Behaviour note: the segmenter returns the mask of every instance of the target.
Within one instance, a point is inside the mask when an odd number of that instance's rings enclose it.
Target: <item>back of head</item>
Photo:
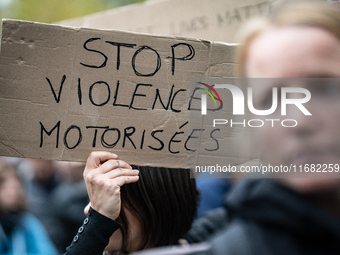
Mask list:
[[[195,216],[197,203],[197,193],[194,179],[190,178],[190,169],[175,169],[152,167],[133,167],[140,170],[140,178],[138,182],[125,185],[121,188],[122,203],[122,207],[127,209],[138,219],[141,224],[142,232],[144,235],[140,249],[176,244],[188,231]],[[123,225],[122,234],[123,232],[123,252],[127,242],[126,238],[128,229],[125,215],[123,209],[118,219]]]
[[[240,31],[237,37],[241,45],[238,50],[236,57],[236,61],[239,65],[236,71],[237,75],[243,77],[247,77],[245,66],[249,48],[254,39],[262,32],[268,29],[293,26],[300,26],[321,28],[329,32],[340,40],[340,9],[337,5],[333,5],[324,2],[296,1],[285,2],[273,9],[272,13],[266,18],[260,18],[249,21]]]

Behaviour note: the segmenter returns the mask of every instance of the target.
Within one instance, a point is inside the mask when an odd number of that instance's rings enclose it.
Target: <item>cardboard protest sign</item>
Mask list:
[[[114,29],[163,35],[174,35],[194,37],[215,41],[231,42],[235,42],[235,34],[239,27],[246,21],[254,17],[267,15],[270,11],[272,3],[278,1],[268,0],[166,0],[161,1],[149,1],[139,4],[135,4],[74,19],[62,21],[60,24],[83,27],[102,29]]]
[[[61,21],[60,24],[83,27],[102,29],[114,29],[154,34],[163,35],[173,35],[194,37],[214,41],[228,42],[229,43],[236,42],[235,34],[243,23],[255,17],[268,15],[274,7],[286,0],[184,0],[154,0],[150,0],[143,3],[135,4],[97,13],[74,19]],[[312,1],[328,1],[326,0],[309,0]]]
[[[189,86],[191,78],[212,77],[227,77],[232,75],[234,45],[194,39],[147,35],[117,31],[88,29],[10,20],[4,20],[2,30],[0,64],[0,154],[6,156],[38,158],[56,160],[85,161],[91,151],[98,150],[112,151],[131,164],[171,167],[188,167],[190,144],[189,101],[192,97]]]

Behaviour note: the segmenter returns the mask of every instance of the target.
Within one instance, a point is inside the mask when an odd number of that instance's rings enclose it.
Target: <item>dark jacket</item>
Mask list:
[[[204,238],[210,237],[211,250],[206,254],[225,255],[249,255],[270,255],[290,254],[288,255],[306,254],[310,255],[315,254],[340,254],[340,221],[332,216],[321,210],[306,197],[287,188],[278,184],[274,180],[258,179],[248,179],[240,182],[230,193],[225,200],[225,207],[223,211],[219,210],[216,214],[212,213],[207,215],[212,221],[203,218],[194,224],[193,228],[188,234],[188,239],[192,242],[203,241]],[[213,233],[212,229],[214,224],[217,231]]]
[[[80,227],[71,244],[66,250],[65,255],[102,255],[104,248],[108,245],[110,237],[115,231],[121,227],[121,224],[105,216],[90,208],[88,215],[85,219],[82,226]]]

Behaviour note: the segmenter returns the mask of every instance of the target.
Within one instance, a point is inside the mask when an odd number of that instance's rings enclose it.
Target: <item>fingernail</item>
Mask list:
[[[116,154],[112,153],[112,156],[116,158],[118,157]]]
[[[135,172],[139,174],[139,170],[135,169],[134,170]]]

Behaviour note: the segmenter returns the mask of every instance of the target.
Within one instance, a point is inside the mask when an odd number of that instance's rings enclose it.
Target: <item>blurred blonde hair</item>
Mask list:
[[[248,22],[240,31],[237,37],[238,40],[241,44],[236,53],[236,63],[238,63],[236,71],[236,76],[246,77],[246,63],[249,49],[251,44],[256,37],[265,30],[270,28],[290,26],[300,26],[317,27],[328,31],[338,38],[340,41],[340,9],[337,5],[333,5],[323,2],[309,2],[301,1],[297,3],[295,1],[281,4],[281,5],[274,9],[270,16],[267,18],[259,18]]]

